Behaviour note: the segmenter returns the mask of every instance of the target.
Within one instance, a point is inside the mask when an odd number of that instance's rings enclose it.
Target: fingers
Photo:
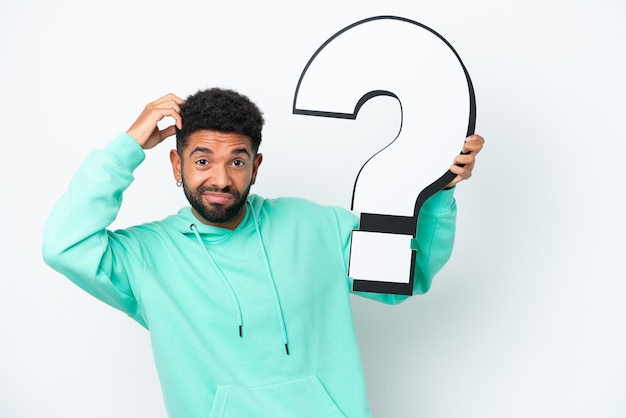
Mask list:
[[[471,153],[475,155],[479,153],[482,149],[485,141],[483,137],[479,135],[473,134],[475,135],[468,136],[465,141],[462,152],[465,153]]]
[[[460,182],[469,179],[471,176],[473,165],[471,167],[467,166],[462,167],[456,164],[450,165],[450,171],[457,175],[451,182],[446,185],[445,189],[449,189],[453,187]]]
[[[180,114],[180,107],[185,101],[174,94],[170,93],[148,104],[138,118],[128,130],[127,133],[132,137],[145,149],[152,148],[169,136],[173,135],[176,131],[175,127],[182,130],[182,118]],[[162,130],[158,129],[158,123],[166,117],[172,117],[176,124]]]
[[[484,145],[484,138],[479,135],[472,135],[467,137],[462,150],[462,153],[457,156],[449,169],[456,177],[444,188],[448,189],[454,186],[460,182],[468,179],[472,176],[472,172],[474,168],[477,154],[481,151]]]
[[[176,127],[173,125],[171,125],[166,128],[161,130],[160,132],[161,140],[163,140],[168,137],[176,134]]]
[[[179,105],[184,103],[184,100],[176,95],[172,93],[169,93],[154,101],[153,103],[157,103],[165,101],[173,101]]]
[[[464,164],[463,166],[456,164],[450,165],[450,171],[458,176],[455,180],[460,181],[469,179],[471,177],[474,166],[474,160],[470,163]]]
[[[184,102],[184,100],[177,96],[171,93],[170,93],[150,103],[146,106],[146,110],[152,112],[154,116],[158,118],[157,122],[168,116],[174,118],[176,122],[175,124],[178,129],[182,129],[182,119],[180,115],[180,107]]]

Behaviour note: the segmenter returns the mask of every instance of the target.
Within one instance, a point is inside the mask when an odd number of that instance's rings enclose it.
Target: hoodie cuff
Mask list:
[[[455,203],[454,194],[455,186],[450,189],[446,190],[442,190],[436,193],[425,201],[421,209],[423,211],[433,214],[438,214],[450,212],[453,207]]]
[[[141,147],[131,136],[126,133],[121,133],[116,138],[116,139],[106,146],[105,150],[112,153],[117,159],[121,165],[128,168],[132,171],[140,165],[145,158],[145,152]]]

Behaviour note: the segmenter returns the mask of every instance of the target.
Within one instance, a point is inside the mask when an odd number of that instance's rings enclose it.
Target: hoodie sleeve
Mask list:
[[[47,222],[44,231],[42,253],[45,262],[50,266],[67,277],[80,287],[95,297],[133,317],[137,314],[137,301],[134,296],[129,278],[128,264],[123,258],[127,260],[139,251],[128,234],[116,234],[106,229],[116,219],[122,200],[122,194],[134,179],[132,173],[145,157],[144,152],[132,137],[126,134],[121,134],[104,149],[92,151],[82,163],[72,179],[68,189],[55,205]],[[144,325],[139,318],[134,318]]]
[[[449,190],[442,190],[432,196],[423,204],[418,217],[417,235],[411,242],[411,248],[417,252],[413,291],[413,295],[425,293],[429,290],[434,277],[448,261],[452,253],[455,235],[456,221],[456,204],[453,194],[454,188]],[[408,299],[406,295],[383,294],[368,292],[354,292],[355,294],[389,304],[396,304]],[[346,256],[349,260],[349,244]]]

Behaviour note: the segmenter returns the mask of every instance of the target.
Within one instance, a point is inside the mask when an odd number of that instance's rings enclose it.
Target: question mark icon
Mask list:
[[[293,114],[355,120],[364,103],[377,96],[390,96],[400,103],[401,125],[399,133],[390,143],[367,160],[358,173],[353,190],[351,210],[360,212],[360,226],[352,234],[350,254],[349,276],[353,278],[353,290],[358,291],[412,295],[417,249],[412,247],[416,233],[419,213],[424,201],[448,184],[456,176],[448,170],[452,156],[459,153],[466,137],[474,133],[476,110],[473,86],[467,70],[451,44],[435,31],[413,20],[394,16],[377,16],[358,21],[339,31],[322,44],[309,60],[300,76],[294,96]]]

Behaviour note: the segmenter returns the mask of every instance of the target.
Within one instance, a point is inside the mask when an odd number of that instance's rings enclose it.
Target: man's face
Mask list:
[[[174,149],[169,153],[176,181],[183,183],[185,194],[191,205],[195,216],[205,224],[234,229],[241,221],[245,213],[245,204],[251,186],[255,181],[259,165],[262,161],[262,154],[255,154],[249,138],[243,135],[207,130],[202,130],[191,133],[181,158]]]

